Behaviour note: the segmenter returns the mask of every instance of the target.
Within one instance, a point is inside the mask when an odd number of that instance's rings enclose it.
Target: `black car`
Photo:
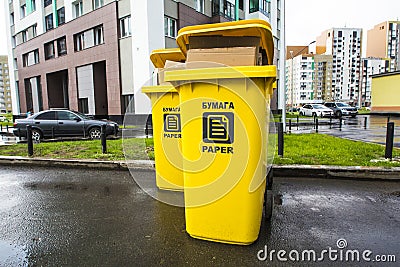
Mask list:
[[[119,129],[118,123],[106,120],[97,120],[79,112],[68,110],[47,110],[35,114],[25,119],[17,119],[14,124],[14,128],[13,132],[15,136],[22,137],[27,137],[26,125],[31,125],[32,129],[32,136],[33,140],[38,141],[43,138],[62,137],[77,137],[75,136],[89,137],[92,139],[99,139],[101,135],[101,129],[102,125],[106,125],[106,135],[117,134]]]

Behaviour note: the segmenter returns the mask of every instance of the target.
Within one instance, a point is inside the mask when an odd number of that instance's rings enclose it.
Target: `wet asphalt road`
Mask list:
[[[272,262],[257,260],[257,254],[266,244],[269,250],[298,250],[313,249],[319,253],[329,247],[337,250],[337,239],[345,238],[349,249],[371,250],[374,254],[389,254],[397,256],[397,263],[387,263],[380,266],[398,266],[400,259],[400,183],[396,182],[281,178],[275,178],[274,190],[276,203],[271,224],[263,222],[258,242],[248,246],[227,245],[192,239],[185,232],[184,209],[163,204],[151,198],[138,187],[128,172],[69,169],[12,167],[0,166],[0,266],[166,266],[310,266],[311,262],[278,262],[276,256]],[[154,179],[154,171],[142,171],[134,174],[149,179]],[[323,266],[343,266],[346,262],[330,262],[326,256]],[[371,262],[349,262],[348,266],[371,266]]]

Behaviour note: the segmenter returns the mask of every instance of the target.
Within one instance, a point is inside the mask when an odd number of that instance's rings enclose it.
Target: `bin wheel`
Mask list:
[[[266,190],[265,195],[264,203],[265,207],[265,217],[268,222],[271,219],[273,210],[273,191],[271,190]]]
[[[266,189],[268,190],[272,190],[273,180],[273,172],[272,168],[271,168],[267,175],[266,180]]]

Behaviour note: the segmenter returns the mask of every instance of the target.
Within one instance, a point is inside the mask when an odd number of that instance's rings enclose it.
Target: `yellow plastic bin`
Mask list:
[[[185,56],[179,48],[169,48],[165,49],[158,49],[151,52],[150,58],[155,68],[164,68],[167,60],[177,62],[184,62],[186,58],[185,57]]]
[[[142,92],[146,94],[151,100],[152,106],[152,112],[153,134],[156,172],[156,184],[158,188],[165,190],[183,191],[183,178],[181,148],[181,123],[179,101],[179,96],[177,91],[172,85],[162,82],[162,85],[142,87]],[[162,73],[167,60],[178,62],[184,61],[185,57],[179,49],[160,49],[152,52],[150,58],[155,67],[159,68]]]
[[[261,223],[267,170],[267,140],[269,121],[269,110],[270,100],[273,90],[272,85],[276,78],[276,66],[271,65],[267,66],[211,67],[210,63],[210,67],[194,69],[165,71],[165,80],[171,82],[179,92],[181,109],[184,187],[186,231],[194,238],[226,243],[247,245],[255,241],[258,237]],[[189,27],[181,30],[177,42],[185,52],[187,35],[195,36],[204,32],[221,36],[226,33],[236,36],[234,23],[224,23]],[[242,22],[237,22],[236,26],[247,30],[240,30],[239,34],[260,36],[269,59],[272,63],[273,51],[272,39],[265,38],[270,35],[270,29],[267,23],[250,21],[250,28]]]

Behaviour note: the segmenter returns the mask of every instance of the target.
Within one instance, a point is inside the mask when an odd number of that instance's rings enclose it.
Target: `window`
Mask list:
[[[59,9],[58,8],[57,13],[58,25],[61,25],[65,23],[65,8],[63,7]]]
[[[27,37],[27,31],[25,30],[21,32],[22,38],[22,42],[26,42],[28,40]]]
[[[195,0],[195,5],[196,11],[203,13],[204,13],[204,0]]]
[[[20,8],[20,17],[23,18],[26,16],[26,4],[23,4]]]
[[[57,119],[60,120],[72,120],[79,119],[77,118],[79,117],[74,114],[70,112],[66,111],[57,111]]]
[[[95,28],[94,29],[94,45],[99,45],[104,43],[103,28],[102,24],[101,26],[99,26]]]
[[[249,5],[249,12],[251,13],[260,11],[266,15],[269,16],[269,15],[271,8],[270,4],[271,6],[270,0],[250,0]]]
[[[338,37],[342,37],[342,31],[338,31]]]
[[[53,41],[45,44],[44,43],[45,59],[47,60],[55,57],[54,41],[53,43]]]
[[[78,111],[85,114],[89,114],[89,111],[88,98],[79,98],[78,101]]]
[[[35,117],[37,118],[34,119],[39,120],[56,120],[56,112],[54,111],[48,111],[50,112],[45,112]]]
[[[29,12],[32,12],[36,10],[36,4],[35,0],[31,0],[31,11]]]
[[[123,110],[125,110],[125,113],[135,113],[134,102],[134,95],[132,94],[128,94],[130,95],[124,95],[122,96],[123,104]]]
[[[244,10],[244,0],[239,0],[239,9]]]
[[[75,35],[74,36],[75,51],[79,51],[95,46],[105,43],[104,42],[103,26],[101,25],[92,29],[79,33]]]
[[[75,51],[80,51],[84,49],[84,33],[81,33],[74,36],[75,47]]]
[[[37,49],[25,54],[23,54],[23,66],[25,67],[37,64],[39,63],[39,53],[38,49]]]
[[[31,27],[32,29],[32,37],[36,37],[37,35],[37,24],[36,24]]]
[[[52,0],[44,0],[44,7],[46,7],[50,5],[51,3],[52,5]]]
[[[223,3],[223,15],[228,18],[232,18],[231,19],[235,18],[235,6],[231,3],[226,0],[224,0]]]
[[[66,37],[64,37],[66,36],[62,37],[57,40],[57,44],[58,56],[66,55],[67,53],[66,41]]]
[[[177,34],[176,31],[176,20],[169,17],[165,17],[164,20],[164,24],[165,36],[173,38],[175,38]]]
[[[130,16],[126,16],[128,17],[122,18],[120,20],[120,37],[123,38],[121,37],[131,36],[131,18]]]
[[[75,17],[79,17],[80,16],[83,14],[83,5],[82,1],[77,1],[79,2],[75,2],[74,5],[73,3],[75,12]]]
[[[260,11],[267,15],[271,12],[271,4],[270,0],[261,0],[261,2]]]
[[[212,14],[213,16],[218,15],[219,15],[220,11],[219,12],[220,8],[220,0],[213,0],[212,5]]]
[[[93,0],[93,9],[96,9],[102,7],[104,4],[104,0]]]
[[[249,13],[251,13],[259,11],[259,0],[250,0],[249,3]]]
[[[53,29],[53,14],[50,14],[45,17],[45,21],[46,31]]]
[[[10,15],[10,24],[11,26],[14,25],[14,15],[13,11]]]

